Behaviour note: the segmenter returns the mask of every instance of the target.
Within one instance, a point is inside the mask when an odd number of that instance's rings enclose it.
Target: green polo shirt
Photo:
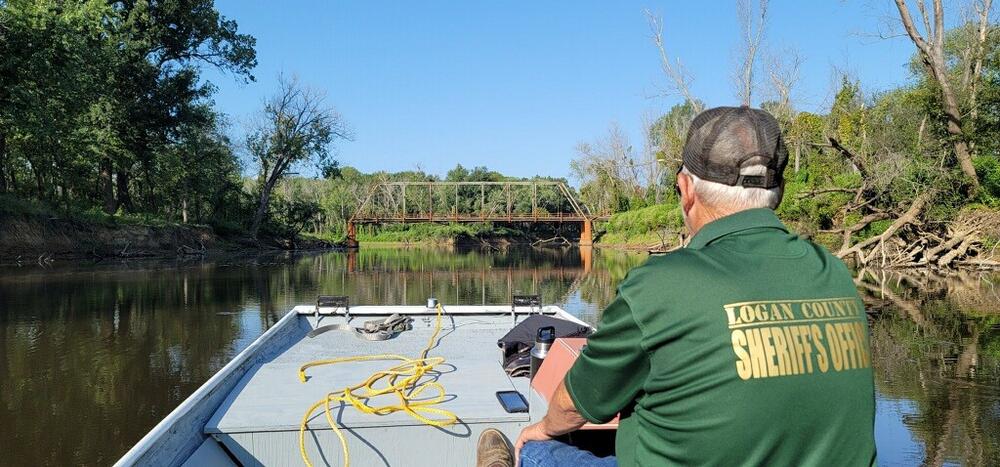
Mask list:
[[[578,412],[592,422],[603,423],[622,413],[616,441],[616,455],[621,466],[702,465],[813,465],[874,466],[874,391],[865,312],[847,267],[825,249],[788,232],[770,209],[751,209],[706,224],[684,249],[652,258],[630,272],[618,288],[617,297],[603,313],[598,327],[564,381]]]

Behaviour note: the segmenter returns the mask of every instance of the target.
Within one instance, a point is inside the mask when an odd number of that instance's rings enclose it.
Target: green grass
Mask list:
[[[683,228],[683,218],[678,204],[675,202],[655,205],[614,214],[604,226],[604,233],[599,240],[599,244],[616,245],[643,245],[658,244],[661,240],[659,235],[667,231],[677,232]],[[668,242],[676,238],[674,233],[666,233]]]
[[[107,214],[97,207],[84,210],[71,210],[56,209],[39,200],[26,199],[7,194],[0,194],[0,215],[64,219],[110,227],[124,226],[128,225],[158,227],[181,224],[168,221],[155,215],[140,213],[129,213],[119,212],[115,214]],[[187,224],[194,226],[198,224]]]
[[[361,229],[358,233],[357,238],[359,242],[411,243],[426,242],[440,242],[462,237],[507,236],[517,236],[521,234],[514,230],[489,224],[426,224],[397,224],[383,226],[377,230]]]
[[[330,232],[324,232],[316,233],[305,231],[300,233],[300,236],[307,239],[318,240],[338,244],[346,241],[346,237],[342,233],[338,234]]]

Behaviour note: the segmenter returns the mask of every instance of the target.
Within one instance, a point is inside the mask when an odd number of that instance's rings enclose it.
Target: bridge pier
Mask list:
[[[349,249],[357,249],[359,245],[357,239],[355,222],[348,220],[346,228],[347,232],[346,239],[346,247]]]
[[[347,273],[353,273],[357,271],[357,257],[358,253],[355,248],[347,250]]]
[[[579,249],[583,271],[586,275],[592,272],[593,266],[593,251],[594,247],[590,246],[581,246]]]
[[[580,246],[593,246],[593,221],[590,219],[584,219],[582,223],[581,233],[579,243]]]

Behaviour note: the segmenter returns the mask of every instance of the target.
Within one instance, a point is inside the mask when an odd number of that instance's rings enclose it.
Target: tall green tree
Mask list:
[[[0,191],[53,203],[69,211],[99,208],[112,215],[120,210],[184,219],[187,204],[219,199],[218,186],[234,189],[239,185],[226,183],[190,190],[174,190],[173,181],[225,169],[227,180],[239,175],[235,157],[222,135],[223,127],[209,100],[215,89],[200,77],[202,67],[214,67],[231,73],[239,79],[252,80],[256,58],[253,37],[239,33],[236,23],[220,15],[211,0],[139,0],[119,1],[11,0],[0,4]]]
[[[198,67],[208,65],[230,72],[241,79],[253,80],[252,70],[256,65],[255,38],[239,33],[236,22],[223,17],[215,8],[213,0],[127,0],[109,2],[122,22],[111,39],[120,51],[114,64],[114,77],[111,86],[118,115],[114,120],[129,124],[116,126],[119,138],[128,151],[114,162],[118,205],[128,211],[135,210],[132,187],[134,181],[143,188],[140,210],[155,211],[161,208],[161,201],[154,191],[159,174],[156,170],[158,151],[169,143],[177,128],[184,125],[183,118],[194,114],[186,108],[204,101],[214,89],[199,79]]]
[[[57,193],[67,199],[72,191],[87,190],[77,177],[86,177],[86,156],[92,151],[96,136],[87,125],[87,116],[98,102],[108,75],[106,64],[112,52],[105,43],[106,25],[113,13],[103,2],[93,1],[82,2],[12,0],[0,5],[0,85],[0,192],[23,191],[43,200],[54,201]]]

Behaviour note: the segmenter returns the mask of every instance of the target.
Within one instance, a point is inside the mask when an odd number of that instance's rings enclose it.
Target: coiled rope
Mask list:
[[[405,412],[415,419],[430,426],[441,427],[449,426],[457,422],[457,414],[433,406],[442,402],[446,396],[444,386],[432,380],[420,381],[436,366],[446,361],[441,357],[426,357],[434,345],[441,328],[443,308],[438,303],[435,329],[419,358],[410,358],[393,354],[386,354],[344,357],[311,361],[301,366],[297,374],[301,382],[307,382],[306,370],[312,367],[351,362],[374,361],[399,361],[403,363],[388,369],[377,371],[361,383],[331,393],[310,407],[301,421],[299,432],[299,446],[302,459],[308,467],[313,467],[305,448],[305,433],[308,427],[308,421],[320,406],[324,406],[327,422],[340,440],[345,467],[351,466],[346,438],[332,416],[331,403],[338,402],[341,407],[349,405],[364,413],[374,415],[386,415],[396,412]],[[367,405],[373,397],[395,393],[399,400],[397,404],[381,406]],[[429,389],[437,390],[437,395],[429,399],[417,400],[424,391]],[[385,379],[385,386],[376,389],[376,384]]]

